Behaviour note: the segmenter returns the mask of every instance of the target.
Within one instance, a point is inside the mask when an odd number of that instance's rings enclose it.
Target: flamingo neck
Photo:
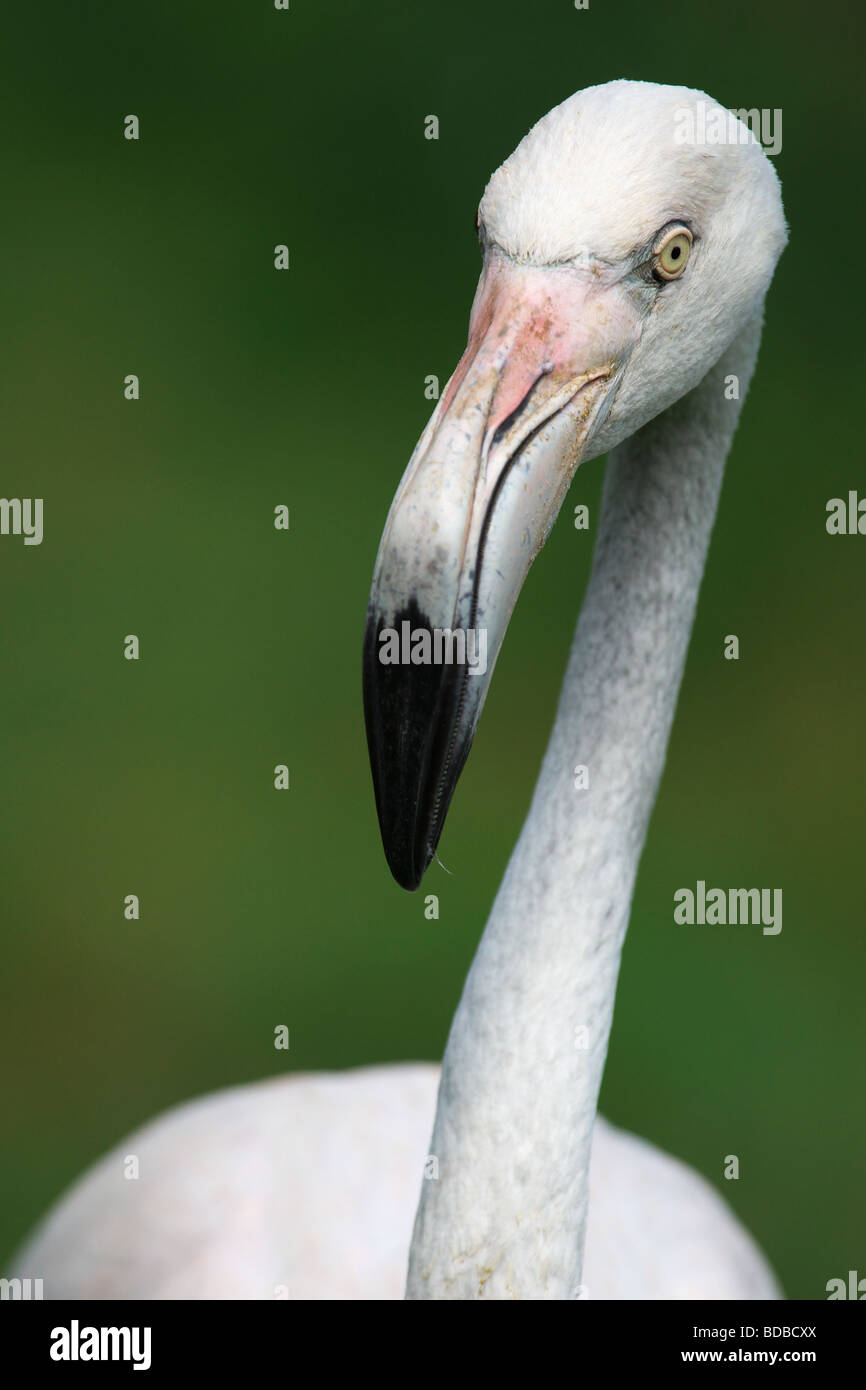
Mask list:
[[[468,975],[447,1042],[430,1153],[438,1159],[438,1178],[423,1180],[410,1255],[407,1298],[572,1298],[580,1296],[591,1142],[635,877],[662,771],[726,457],[757,352],[761,318],[758,314],[698,387],[615,450],[609,457],[593,565],[550,740],[530,809]],[[586,767],[589,787],[577,790],[575,768]],[[740,400],[728,398],[731,376],[738,377]]]

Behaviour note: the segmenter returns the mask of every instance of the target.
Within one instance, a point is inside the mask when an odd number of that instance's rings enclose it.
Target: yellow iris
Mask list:
[[[655,251],[654,260],[654,267],[658,274],[668,281],[677,278],[683,273],[688,261],[692,244],[691,234],[682,228],[668,235]]]

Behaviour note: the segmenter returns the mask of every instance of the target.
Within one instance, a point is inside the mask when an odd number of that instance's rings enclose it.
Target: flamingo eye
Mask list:
[[[680,277],[688,264],[693,239],[691,232],[685,228],[679,227],[665,235],[664,239],[653,249],[653,271],[666,282]]]

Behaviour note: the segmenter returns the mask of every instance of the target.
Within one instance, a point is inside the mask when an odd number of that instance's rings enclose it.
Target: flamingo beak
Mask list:
[[[389,513],[375,566],[365,634],[363,683],[366,726],[378,815],[386,859],[399,885],[416,890],[436,850],[450,802],[473,739],[495,663],[519,591],[556,518],[571,479],[610,410],[622,370],[640,331],[634,307],[618,286],[567,267],[520,267],[497,254],[486,261],[472,311],[468,346],[412,456]]]

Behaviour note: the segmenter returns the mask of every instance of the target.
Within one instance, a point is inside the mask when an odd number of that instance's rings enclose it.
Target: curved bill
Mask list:
[[[487,259],[473,306],[468,346],[411,459],[388,516],[375,567],[364,643],[364,698],[366,726],[379,821],[387,861],[399,885],[416,890],[436,850],[450,801],[470,748],[496,660],[516,599],[532,562],[545,541],[580,460],[592,456],[591,444],[609,411],[621,372],[639,333],[638,318],[624,291],[595,274],[566,267],[521,267],[495,253]]]

